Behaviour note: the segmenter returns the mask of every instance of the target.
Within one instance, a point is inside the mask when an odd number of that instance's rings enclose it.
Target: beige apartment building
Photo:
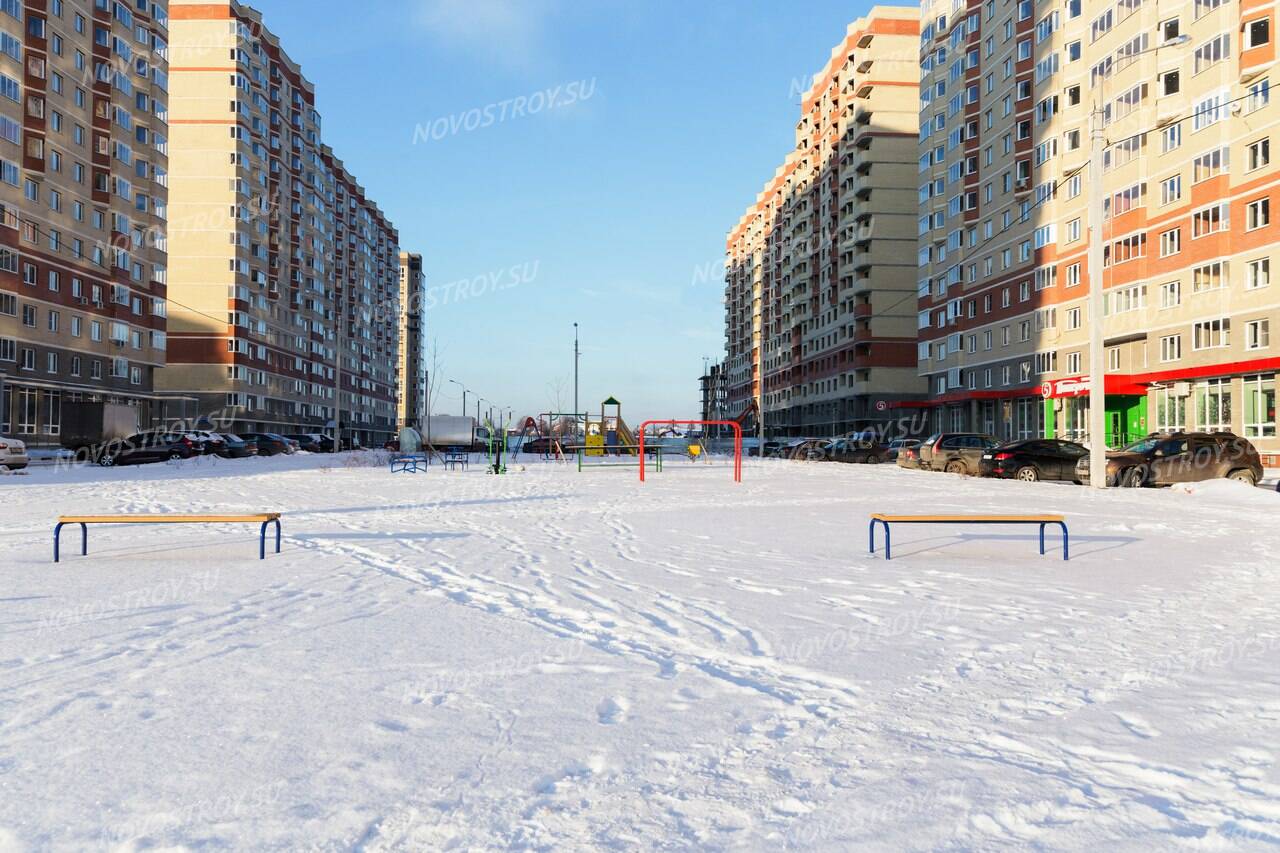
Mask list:
[[[1233,430],[1271,453],[1280,452],[1276,437],[1275,389],[1280,353],[1269,332],[1280,317],[1280,292],[1271,286],[1270,266],[1280,232],[1272,216],[1280,170],[1269,158],[1278,115],[1269,94],[1275,64],[1273,3],[1212,0],[1038,3],[989,0],[957,8],[951,3],[925,4],[921,37],[919,365],[931,388],[926,408],[936,429],[986,431],[1008,438],[1042,435],[1087,439],[1090,322],[1103,322],[1107,440],[1113,447],[1158,429]],[[1103,263],[1104,317],[1088,316],[1089,174],[1091,114],[1096,108],[1102,129]]]
[[[171,260],[170,285],[175,301],[170,317],[169,364],[158,382],[166,390],[198,397],[201,412],[226,412],[235,431],[326,432],[339,427],[344,437],[367,443],[382,441],[394,425],[393,343],[370,306],[395,291],[396,234],[353,178],[322,142],[314,89],[253,8],[230,0],[210,3],[175,0],[170,5],[172,90],[169,241]]]
[[[916,146],[919,15],[915,8],[878,6],[853,23],[803,96],[793,149],[727,238],[726,283],[726,374],[728,407],[734,417],[758,408],[762,397],[768,435],[837,435],[894,419],[896,403],[918,399],[926,389],[915,368],[914,264],[916,208],[913,180]]]
[[[397,231],[327,146],[323,148],[322,159],[333,175],[335,194],[331,200],[335,226],[333,270],[338,334],[339,378],[338,414],[344,430],[367,446],[380,446],[397,434],[397,366],[399,357],[400,305],[400,254]]]
[[[165,233],[168,144],[168,24],[162,4],[81,0],[3,0],[0,4],[0,387],[0,432],[22,438],[32,447],[59,445],[63,404],[80,399],[133,404],[143,427],[181,413],[181,402],[156,397],[154,379],[166,356],[167,281]]]
[[[421,255],[402,251],[399,256],[400,283],[399,288],[399,351],[397,365],[398,406],[397,421],[399,426],[423,426],[426,415],[427,380],[425,358],[425,300],[424,279]]]

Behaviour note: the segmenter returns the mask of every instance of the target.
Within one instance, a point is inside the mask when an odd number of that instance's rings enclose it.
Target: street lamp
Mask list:
[[[575,437],[577,434],[578,426],[579,400],[579,362],[580,358],[579,341],[579,324],[574,322],[575,339],[574,344],[574,422]]]
[[[467,413],[466,401],[467,389],[460,381],[449,379],[450,383],[458,385],[462,390],[463,395],[462,400],[462,416],[465,417]]]
[[[1094,105],[1091,115],[1091,150],[1088,173],[1089,185],[1089,241],[1087,259],[1089,281],[1088,310],[1090,327],[1089,390],[1090,486],[1099,489],[1106,489],[1106,453],[1105,366],[1103,236],[1104,225],[1103,194],[1103,159],[1106,143],[1104,135],[1103,108],[1107,78],[1102,76],[1095,91]],[[1181,35],[1160,45],[1127,55],[1127,60],[1168,47],[1188,43],[1189,36]]]

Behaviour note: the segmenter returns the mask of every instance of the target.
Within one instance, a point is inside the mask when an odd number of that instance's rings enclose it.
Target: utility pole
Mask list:
[[[580,357],[579,342],[579,324],[574,322],[575,339],[574,344],[574,419],[575,441],[577,435],[579,419],[578,420],[579,408],[579,361]]]
[[[1090,326],[1090,368],[1089,393],[1090,485],[1096,489],[1106,489],[1106,442],[1104,322],[1103,255],[1103,186],[1102,169],[1105,144],[1100,91],[1099,87],[1091,114],[1091,151],[1088,171],[1089,185],[1088,189],[1089,241],[1087,257],[1089,282],[1088,319]]]
[[[464,385],[456,380],[449,379],[450,384],[455,384],[462,388],[462,415],[464,418],[467,414],[467,409],[466,400],[467,390]]]

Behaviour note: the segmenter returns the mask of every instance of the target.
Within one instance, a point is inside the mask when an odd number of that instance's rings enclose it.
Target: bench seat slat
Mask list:
[[[93,515],[73,516],[59,516],[59,523],[188,523],[251,522],[262,522],[280,519],[280,513],[259,513],[257,514],[232,515],[164,514]]]
[[[952,515],[900,515],[874,514],[870,517],[881,521],[906,523],[947,522],[1006,522],[1015,523],[1060,522],[1065,520],[1065,516],[1059,515],[994,515],[974,514]]]

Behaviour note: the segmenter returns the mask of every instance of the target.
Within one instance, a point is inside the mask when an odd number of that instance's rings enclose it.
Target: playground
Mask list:
[[[1196,490],[1091,490],[855,466],[744,459],[739,483],[731,454],[694,458],[673,449],[641,484],[633,454],[583,457],[630,467],[579,472],[575,455],[511,454],[497,477],[483,463],[394,474],[377,454],[303,455],[224,464],[211,458],[122,469],[39,470],[0,482],[6,512],[0,707],[0,849],[303,848],[383,850],[645,848],[661,837],[676,847],[807,849],[997,848],[1264,849],[1280,838],[1280,774],[1273,733],[1280,711],[1277,495],[1224,482]],[[866,550],[869,514],[1058,512],[1071,522],[1070,562],[1053,536],[1040,557],[1036,529],[894,527],[892,560]],[[82,556],[79,531],[64,531],[60,563],[52,563],[52,522],[69,511],[90,516],[197,514],[211,523],[94,525]],[[280,513],[282,550],[262,541],[256,514]]]

